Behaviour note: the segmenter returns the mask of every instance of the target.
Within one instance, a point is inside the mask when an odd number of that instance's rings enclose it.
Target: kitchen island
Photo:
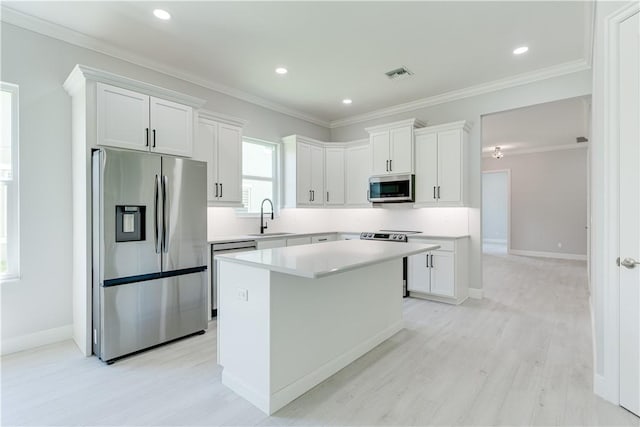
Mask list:
[[[270,415],[398,332],[403,327],[402,312],[402,258],[436,249],[438,245],[349,240],[310,245],[278,248],[216,256],[218,264],[219,303],[218,320],[218,362],[223,366],[222,383]]]

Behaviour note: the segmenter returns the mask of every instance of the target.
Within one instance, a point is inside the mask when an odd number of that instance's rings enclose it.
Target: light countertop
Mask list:
[[[319,244],[277,248],[235,253],[223,255],[216,255],[216,260],[227,262],[231,262],[307,278],[318,278],[340,273],[373,264],[438,249],[439,245],[429,245],[414,243],[400,243],[360,240],[343,240]]]
[[[308,236],[326,235],[335,234],[341,234],[360,235],[360,232],[346,231],[326,231],[322,232],[300,233],[291,233],[275,235],[263,235],[259,236],[249,235],[239,235],[217,236],[213,236],[209,238],[208,243],[213,244],[244,241],[257,240],[271,240],[293,238]],[[470,237],[468,234],[441,235],[423,233],[419,234],[412,234],[408,236],[411,239],[415,239],[436,240],[440,239],[445,240],[452,240]]]

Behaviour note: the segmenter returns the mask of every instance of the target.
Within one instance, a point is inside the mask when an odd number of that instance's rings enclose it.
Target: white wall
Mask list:
[[[368,137],[364,127],[411,118],[416,118],[433,125],[462,120],[468,120],[474,124],[470,132],[469,147],[471,158],[469,169],[471,178],[469,186],[470,201],[469,218],[469,231],[471,235],[470,264],[470,277],[482,277],[481,244],[481,132],[481,116],[492,113],[563,99],[591,94],[591,71],[586,70],[515,87],[423,108],[395,115],[332,129],[331,134],[331,141],[349,141]],[[481,280],[472,281],[471,287],[480,287]]]
[[[587,148],[514,155],[505,154],[503,159],[483,158],[483,171],[502,169],[509,169],[511,173],[511,249],[516,250],[586,256],[587,252],[587,173]]]
[[[71,187],[71,99],[61,86],[75,64],[80,63],[206,99],[204,108],[248,120],[245,135],[278,142],[281,137],[294,133],[329,141],[329,131],[324,128],[269,110],[121,60],[32,32],[3,22],[1,26],[1,70],[0,79],[20,85],[21,215],[21,279],[0,285],[2,352],[14,351],[39,342],[53,341],[70,337],[72,320],[71,255],[72,196]]]
[[[484,242],[507,244],[508,234],[508,207],[509,200],[508,195],[509,189],[509,185],[508,181],[509,175],[508,171],[497,171],[495,172],[483,172],[482,177],[482,236]]]

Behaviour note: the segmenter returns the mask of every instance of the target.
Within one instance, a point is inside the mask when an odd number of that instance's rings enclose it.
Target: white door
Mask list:
[[[207,162],[207,200],[212,202],[217,201],[216,187],[217,181],[217,167],[216,163],[217,157],[217,123],[203,120],[199,123],[197,133],[197,141],[194,145],[193,159]]]
[[[345,152],[344,148],[325,148],[325,205],[343,205],[345,201]]]
[[[620,405],[640,416],[640,263],[640,197],[640,127],[638,118],[640,117],[640,68],[639,63],[640,41],[640,27],[639,14],[637,13],[620,24],[620,54],[619,73],[620,155],[620,188],[619,207],[620,241],[619,254],[622,264],[620,273]]]
[[[433,251],[431,255],[430,263],[431,267],[431,293],[449,297],[455,297],[455,277],[454,254],[452,253]]]
[[[415,193],[416,203],[436,203],[436,191],[438,175],[437,170],[437,133],[425,134],[416,136],[415,143],[415,160],[416,164],[415,185]]]
[[[128,90],[100,83],[97,83],[97,144],[101,145],[147,151],[149,150],[149,96]]]
[[[193,152],[193,141],[192,137],[193,125],[193,109],[187,106],[158,98],[150,97],[150,117],[151,137],[152,141],[151,146],[152,151],[164,154],[180,156],[191,157]]]
[[[390,157],[389,172],[396,174],[407,174],[413,172],[412,152],[413,140],[413,129],[409,126],[392,129],[390,131]]]
[[[425,254],[420,254],[407,257],[407,276],[407,289],[410,291],[416,291],[424,293],[431,293],[431,288],[430,284],[431,278],[429,264],[429,257],[431,253],[427,253]]]
[[[242,199],[242,129],[239,127],[220,123],[218,126],[217,150],[218,160],[218,176],[219,190],[218,201],[241,203]]]
[[[367,198],[368,184],[368,179],[371,171],[370,164],[370,149],[368,145],[349,147],[346,151],[346,180],[345,184],[346,188],[346,204],[349,206],[365,206],[369,203]]]
[[[460,203],[462,199],[462,130],[441,131],[438,135],[438,183],[437,194],[439,203]]]
[[[371,157],[372,161],[371,166],[372,167],[371,174],[374,175],[383,175],[389,173],[389,169],[390,149],[389,150],[390,136],[389,131],[381,131],[381,132],[370,133],[370,139]]]
[[[311,146],[304,143],[297,143],[296,164],[296,191],[297,205],[307,206],[311,204]]]
[[[311,205],[322,206],[324,202],[324,152],[323,148],[315,146],[310,146],[311,154],[311,188],[312,192],[311,197]]]

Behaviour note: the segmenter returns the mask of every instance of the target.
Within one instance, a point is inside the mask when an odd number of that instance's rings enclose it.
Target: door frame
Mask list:
[[[507,178],[507,244],[507,253],[510,254],[511,252],[511,169],[493,169],[491,170],[485,170],[481,171],[481,177],[485,174],[494,173],[506,173]],[[481,197],[484,192],[484,187],[481,179]],[[484,244],[484,238],[483,234],[484,230],[482,230],[481,238]],[[483,217],[483,211],[481,208],[481,217]]]
[[[619,269],[615,263],[619,250],[619,206],[618,202],[619,192],[618,175],[620,142],[619,137],[619,118],[620,120],[618,89],[620,26],[622,22],[640,11],[640,4],[633,2],[608,16],[604,20],[604,74],[603,109],[606,113],[603,118],[603,133],[607,147],[604,151],[603,173],[604,189],[604,205],[602,222],[603,226],[603,247],[601,259],[591,259],[594,268],[601,268],[603,281],[595,292],[600,292],[603,299],[603,376],[597,374],[597,370],[594,369],[594,389],[595,393],[616,404],[620,404],[620,336],[619,317],[620,313],[619,288]],[[598,361],[594,360],[595,369]]]

